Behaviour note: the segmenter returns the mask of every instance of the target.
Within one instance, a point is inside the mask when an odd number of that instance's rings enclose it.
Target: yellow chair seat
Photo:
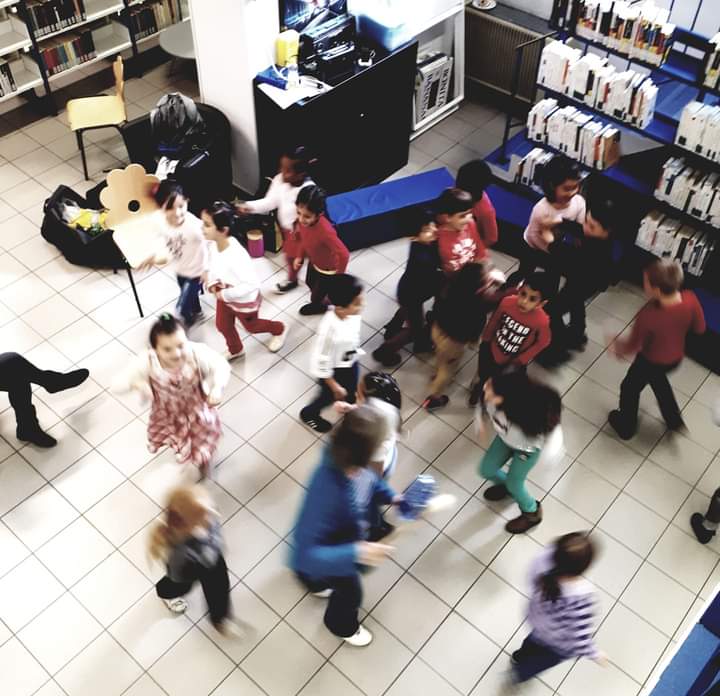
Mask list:
[[[74,131],[95,127],[110,126],[118,125],[126,121],[126,111],[123,99],[116,95],[79,98],[68,101],[66,106],[70,128]]]

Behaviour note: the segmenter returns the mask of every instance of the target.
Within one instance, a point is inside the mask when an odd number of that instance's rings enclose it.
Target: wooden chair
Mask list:
[[[120,126],[127,121],[126,109],[124,97],[124,70],[122,57],[118,56],[113,63],[113,69],[115,80],[115,94],[79,98],[68,101],[66,106],[70,128],[76,133],[77,140],[81,155],[85,179],[89,180],[86,158],[82,134],[86,130],[114,127],[120,132]]]

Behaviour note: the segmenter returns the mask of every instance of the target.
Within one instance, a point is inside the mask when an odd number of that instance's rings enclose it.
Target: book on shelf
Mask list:
[[[17,90],[17,86],[15,82],[10,64],[5,60],[0,60],[0,97],[3,97]]]
[[[689,165],[683,157],[674,157],[667,160],[663,166],[654,195],[657,199],[665,202],[677,209],[714,226],[720,226],[720,172],[707,172]]]
[[[592,54],[583,55],[577,50],[560,41],[552,41],[542,51],[537,83],[556,92],[564,94],[588,106],[641,129],[646,128],[654,117],[658,89],[650,77],[633,70],[617,71],[615,67],[609,64],[607,58]]]
[[[73,31],[65,33],[44,43],[40,53],[49,75],[54,75],[62,72],[70,68],[88,61],[95,57],[96,53],[91,31],[88,29],[84,31]]]
[[[545,144],[590,168],[603,170],[617,163],[621,155],[620,145],[621,137],[620,130],[614,126],[596,121],[591,114],[585,113],[573,106],[559,107],[556,99],[545,99],[537,103],[529,112],[527,121],[528,137],[533,142]]]
[[[26,4],[29,29],[39,38],[48,34],[65,29],[86,19],[86,12],[83,0],[30,0]]]
[[[157,0],[146,4],[131,8],[129,15],[129,23],[130,29],[136,39],[145,38],[181,20],[180,0]]]
[[[675,140],[676,144],[707,159],[716,162],[720,161],[720,106],[713,106],[700,102],[695,101],[687,103],[680,117]]]
[[[705,64],[703,85],[716,90],[720,88],[720,33],[717,33],[710,41],[710,49],[706,57]]]
[[[696,276],[702,275],[714,250],[716,242],[714,236],[699,230],[659,211],[652,211],[641,221],[636,238],[636,245],[641,248],[659,257],[673,259],[679,261],[687,272]]]
[[[604,45],[619,53],[653,65],[662,65],[672,44],[675,25],[669,22],[669,10],[658,7],[650,0],[641,3],[619,0],[577,0],[575,4],[577,15],[575,34],[592,42]]]

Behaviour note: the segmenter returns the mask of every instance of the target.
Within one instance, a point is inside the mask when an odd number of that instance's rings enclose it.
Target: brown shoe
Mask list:
[[[542,508],[540,502],[537,500],[537,508],[535,512],[530,513],[522,512],[520,516],[508,522],[505,526],[506,531],[512,534],[520,534],[525,532],[537,525],[542,521]]]

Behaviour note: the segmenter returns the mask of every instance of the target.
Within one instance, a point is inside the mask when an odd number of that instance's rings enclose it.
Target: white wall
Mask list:
[[[252,81],[255,75],[269,65],[273,56],[274,39],[279,30],[278,0],[190,0],[189,4],[195,45],[201,100],[221,110],[228,118],[232,127],[233,147],[232,155],[234,183],[247,192],[253,193],[258,189],[259,171]]]
[[[531,13],[542,18],[549,19],[553,4],[553,0],[501,0],[502,4]]]

